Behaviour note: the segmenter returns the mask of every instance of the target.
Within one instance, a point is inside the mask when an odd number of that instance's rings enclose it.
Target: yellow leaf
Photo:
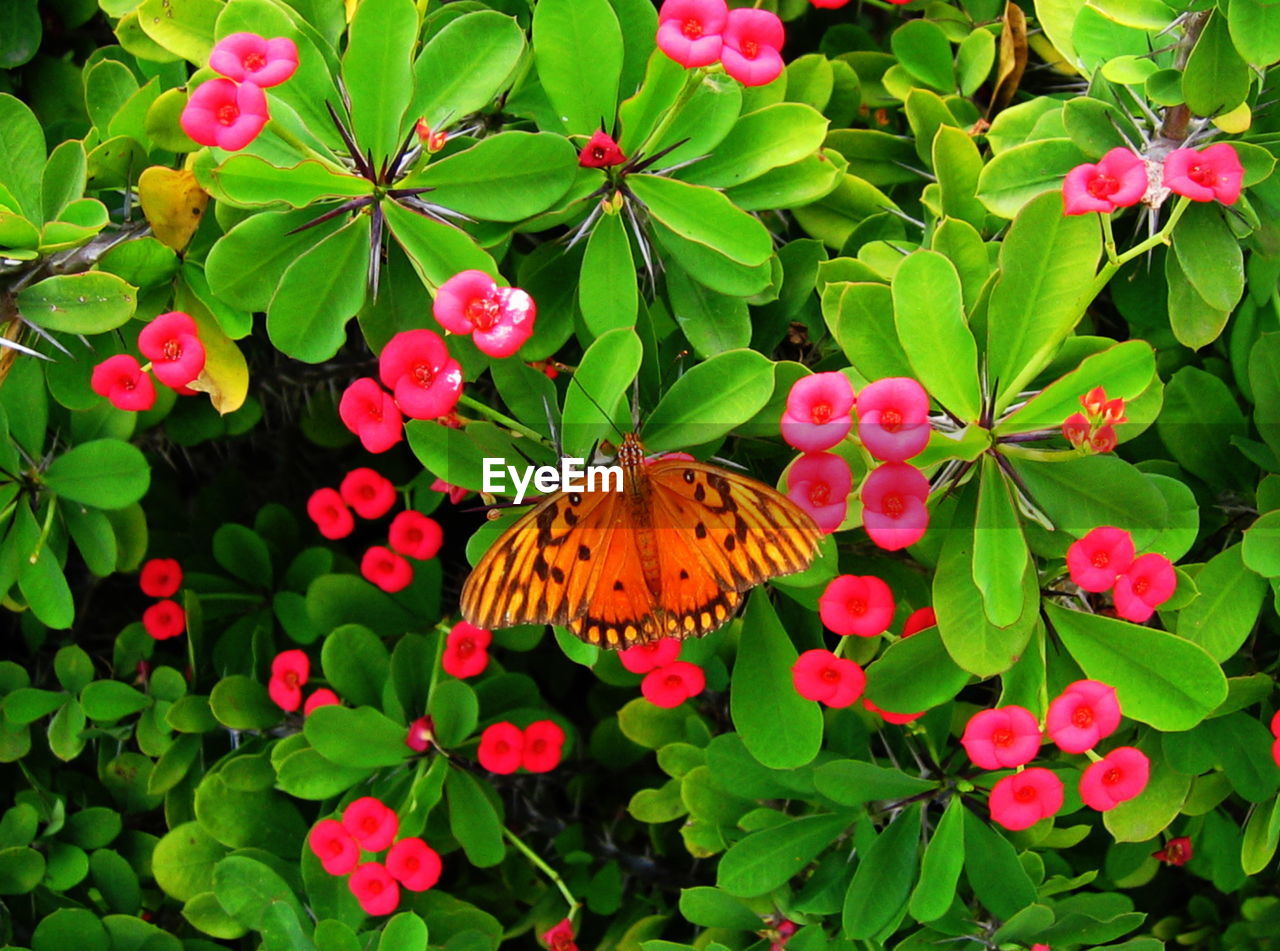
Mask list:
[[[175,299],[176,306],[191,316],[197,325],[198,335],[206,353],[205,367],[197,378],[188,385],[190,389],[209,394],[212,405],[219,414],[226,415],[242,407],[247,395],[249,378],[246,360],[238,347],[223,331],[216,319],[185,283],[179,283]]]
[[[179,253],[183,250],[198,227],[209,200],[209,194],[199,187],[193,172],[186,170],[175,170],[159,166],[153,166],[144,170],[139,178],[138,193],[141,208],[156,237],[164,244]]]
[[[1043,33],[1036,33],[1028,36],[1027,40],[1029,47],[1041,57],[1055,72],[1069,76],[1078,76],[1079,72],[1062,54]]]
[[[1228,112],[1220,115],[1212,119],[1213,124],[1222,131],[1231,134],[1239,134],[1245,132],[1251,127],[1252,115],[1249,105],[1245,102]]]

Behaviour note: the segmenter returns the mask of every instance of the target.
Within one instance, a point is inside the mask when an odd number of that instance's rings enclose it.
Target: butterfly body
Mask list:
[[[487,629],[534,623],[562,624],[581,639],[606,648],[623,648],[665,637],[699,636],[719,627],[734,615],[746,591],[770,578],[803,570],[812,560],[822,533],[811,518],[787,498],[756,480],[703,463],[678,459],[645,460],[643,447],[634,435],[626,436],[617,459],[623,470],[622,491],[555,492],[543,499],[506,531],[481,558],[462,589],[461,610],[468,622]]]

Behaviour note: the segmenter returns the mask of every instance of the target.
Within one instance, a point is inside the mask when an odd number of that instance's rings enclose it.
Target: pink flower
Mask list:
[[[377,862],[366,862],[358,867],[348,880],[349,888],[358,901],[363,911],[370,915],[386,915],[394,912],[399,902],[399,886],[382,864]]]
[[[269,118],[266,99],[262,89],[252,83],[237,84],[228,79],[218,78],[203,83],[191,94],[180,118],[180,124],[188,136],[198,144],[217,147],[230,151],[242,149],[253,141],[262,130]]]
[[[1009,830],[1016,831],[1028,828],[1041,820],[1055,815],[1062,807],[1064,799],[1064,788],[1061,780],[1048,769],[1034,767],[1002,778],[992,788],[989,799],[989,809],[992,820]]]
[[[442,666],[445,672],[460,679],[476,676],[485,670],[489,662],[488,648],[492,639],[492,632],[477,627],[465,621],[458,621],[447,635],[446,645],[442,655]]]
[[[373,796],[364,796],[353,801],[345,809],[341,818],[342,825],[365,851],[376,852],[386,849],[394,839],[399,829],[397,813]]]
[[[272,661],[268,692],[271,699],[286,712],[296,711],[302,704],[302,686],[309,680],[310,662],[306,653],[299,649],[291,649],[279,653]]]
[[[316,490],[309,498],[307,504],[307,513],[321,534],[328,539],[339,539],[351,534],[354,528],[354,518],[338,491],[332,488],[325,487]]]
[[[936,612],[931,607],[927,606],[916,610],[905,620],[901,637],[905,638],[937,624]]]
[[[1092,426],[1088,420],[1082,413],[1074,413],[1066,418],[1062,425],[1062,434],[1073,446],[1078,447],[1082,446],[1089,441]]]
[[[720,57],[723,45],[721,35],[728,21],[728,9],[725,0],[665,0],[659,11],[659,26],[655,43],[667,56],[686,68],[706,66],[716,62]]]
[[[304,716],[309,716],[314,710],[323,706],[336,705],[341,705],[341,700],[335,692],[328,688],[317,688],[306,700],[303,706]]]
[[[359,862],[359,847],[354,839],[341,823],[333,819],[323,819],[315,825],[308,837],[308,845],[320,861],[326,872],[331,875],[343,875],[352,871]]]
[[[543,943],[550,951],[578,951],[572,924],[566,917],[540,936]]]
[[[236,82],[247,82],[263,88],[278,85],[291,77],[298,67],[298,52],[294,41],[286,37],[277,37],[269,40],[255,33],[242,32],[228,35],[214,46],[209,59],[209,66],[217,72]]]
[[[895,551],[914,544],[922,538],[928,526],[929,512],[925,504],[929,493],[929,483],[920,471],[908,463],[890,462],[881,465],[867,476],[861,488],[864,527],[873,543],[886,550]]]
[[[784,66],[780,53],[785,40],[785,32],[781,21],[776,14],[765,10],[749,8],[736,8],[729,11],[727,23],[722,35],[723,45],[720,56],[727,74],[749,87],[769,84],[780,75]]]
[[[155,400],[155,389],[151,377],[143,371],[137,359],[128,354],[118,354],[99,363],[94,367],[91,377],[91,387],[94,393],[109,400],[117,409],[129,411],[143,411],[151,409]]]
[[[560,764],[565,736],[563,729],[552,720],[540,720],[530,724],[523,732],[522,766],[530,773],[542,773],[551,771]]]
[[[361,561],[361,575],[368,581],[388,593],[395,593],[401,591],[411,583],[413,578],[413,568],[404,557],[383,546],[371,546],[364,554]]]
[[[1189,837],[1183,836],[1170,839],[1164,847],[1152,853],[1152,857],[1171,866],[1183,866],[1192,858],[1193,852],[1192,843]]]
[[[170,598],[156,602],[143,612],[142,621],[145,630],[153,639],[160,640],[168,639],[181,635],[185,630],[185,610]]]
[[[1273,716],[1269,725],[1270,730],[1273,736],[1280,738],[1280,710],[1273,714]]]
[[[874,457],[887,462],[902,462],[920,453],[928,443],[930,434],[928,419],[929,399],[923,387],[914,379],[903,377],[881,379],[866,386],[859,396],[857,409],[859,438]]]
[[[1046,718],[1046,731],[1055,744],[1067,753],[1082,753],[1092,748],[1118,728],[1121,718],[1120,706],[1114,687],[1094,680],[1080,680],[1068,685],[1061,694],[1050,703]]]
[[[183,579],[181,564],[175,559],[154,558],[148,560],[142,568],[139,580],[139,585],[142,592],[149,597],[162,598],[171,597],[180,589]]]
[[[464,487],[449,484],[441,479],[437,478],[431,483],[430,490],[446,494],[452,504],[456,505],[467,495],[468,490]]]
[[[878,715],[888,723],[902,725],[916,720],[923,716],[926,711],[921,711],[913,713],[898,713],[881,709],[864,696],[861,701],[864,708],[873,713]]]
[[[1134,559],[1135,547],[1130,533],[1122,529],[1108,526],[1098,526],[1071,544],[1067,551],[1066,562],[1072,581],[1086,591],[1097,593],[1107,591],[1115,584],[1117,576],[1128,570]]]
[[[1113,595],[1117,613],[1123,618],[1133,622],[1142,623],[1148,620],[1158,606],[1170,599],[1176,589],[1177,579],[1172,563],[1164,556],[1154,552],[1138,556],[1117,578]]]
[[[434,419],[452,411],[461,394],[463,382],[462,368],[449,354],[443,339],[431,330],[421,329],[397,333],[388,343],[379,357],[379,376],[383,384],[394,393],[396,404],[412,419]]]
[[[878,577],[847,575],[835,577],[828,585],[819,599],[819,609],[821,620],[826,627],[840,635],[877,636],[888,629],[895,611],[893,595],[888,585]]]
[[[1094,452],[1101,454],[1113,451],[1119,442],[1113,425],[1107,424],[1100,427],[1090,436],[1089,445]]]
[[[852,411],[855,401],[854,389],[846,376],[838,372],[824,372],[801,378],[792,385],[780,424],[781,434],[789,445],[804,452],[815,452],[833,447],[847,435],[852,426]]]
[[[648,701],[659,707],[673,708],[702,692],[705,687],[705,675],[701,668],[694,664],[683,661],[675,661],[655,669],[646,674],[641,684],[641,692]]]
[[[973,715],[966,726],[961,742],[973,763],[982,769],[995,770],[1013,768],[1026,765],[1037,756],[1041,741],[1041,731],[1034,715],[1021,706],[1011,705],[1001,708],[983,710]]]
[[[681,649],[681,641],[674,638],[661,638],[652,642],[636,645],[619,652],[617,656],[625,669],[636,674],[645,674],[657,668],[673,662],[677,659]]]
[[[448,133],[443,128],[433,131],[423,118],[419,118],[415,125],[415,133],[423,147],[431,154],[437,153],[443,149],[448,139]]]
[[[358,379],[347,387],[339,402],[339,415],[346,427],[358,436],[365,450],[374,453],[383,452],[395,445],[403,436],[403,419],[396,401],[378,386],[378,382],[368,377]]]
[[[531,297],[519,288],[499,287],[493,277],[481,270],[466,270],[454,275],[439,286],[433,305],[433,315],[446,330],[460,334],[472,334],[476,347],[489,356],[501,358],[514,354],[533,333],[536,315],[536,307]]]
[[[1068,172],[1063,185],[1064,212],[1070,216],[1093,212],[1109,213],[1118,208],[1134,205],[1142,199],[1148,187],[1148,179],[1145,162],[1129,148],[1117,147],[1107,152],[1097,164],[1081,164]]]
[[[1100,760],[1091,764],[1085,771],[1081,779],[1079,790],[1085,804],[1099,811],[1107,811],[1140,795],[1146,787],[1149,777],[1150,764],[1146,755],[1134,747],[1121,747],[1112,751]]]
[[[341,497],[361,518],[374,519],[381,517],[396,503],[396,493],[393,483],[371,468],[359,467],[349,472],[343,479],[339,487]]]
[[[846,5],[851,0],[811,0],[812,5],[816,8],[827,9],[837,9]]]
[[[836,657],[832,652],[822,649],[811,649],[800,654],[791,671],[795,689],[803,698],[821,702],[832,708],[843,708],[852,705],[862,694],[865,688],[866,676],[860,665],[849,659]]]
[[[1241,190],[1244,171],[1235,148],[1226,143],[1217,143],[1199,151],[1184,148],[1175,150],[1166,157],[1163,170],[1163,184],[1176,193],[1197,201],[1211,201],[1215,199],[1224,204],[1233,204],[1238,198]]]
[[[442,870],[442,863],[439,854],[420,838],[412,837],[395,842],[386,856],[386,866],[388,873],[409,891],[425,891],[434,886],[439,880]]]
[[[837,530],[846,517],[848,497],[852,489],[852,477],[848,462],[838,455],[824,452],[804,453],[787,473],[788,497],[809,514],[824,532],[829,534]]]
[[[431,717],[424,716],[413,721],[409,726],[405,740],[406,746],[418,753],[424,752],[429,748],[434,737],[434,727]]]
[[[168,312],[157,316],[142,329],[138,338],[138,349],[151,361],[154,374],[164,384],[176,389],[184,387],[198,377],[205,365],[206,355],[193,320],[188,314],[181,312]]]
[[[398,553],[416,560],[425,560],[435,557],[443,544],[443,533],[439,524],[433,519],[413,510],[407,510],[397,514],[390,524],[388,546]]]
[[[603,130],[597,130],[579,153],[578,163],[581,167],[594,168],[606,168],[616,166],[626,161],[626,157],[622,152],[616,141]]]
[[[481,766],[487,770],[496,774],[512,774],[520,768],[523,757],[524,733],[512,723],[500,722],[491,725],[483,731],[477,754],[477,758]]]

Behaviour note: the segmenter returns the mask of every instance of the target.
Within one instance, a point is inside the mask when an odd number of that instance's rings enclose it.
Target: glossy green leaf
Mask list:
[[[1081,361],[1080,365],[1046,387],[996,426],[994,431],[1001,434],[1033,431],[1048,428],[1057,428],[1071,414],[1081,411],[1080,398],[1100,384],[1104,385],[1109,398],[1135,399],[1146,390],[1155,374],[1155,355],[1152,346],[1144,340],[1129,340],[1114,345]]]
[[[624,48],[618,20],[608,0],[540,0],[534,11],[532,30],[535,63],[541,84],[559,121],[567,132],[589,135],[615,115]]]
[[[474,268],[496,275],[497,268],[492,258],[476,244],[470,236],[456,227],[422,216],[394,202],[383,202],[383,208],[389,229],[408,256],[415,270],[426,285],[433,290],[460,271]]]
[[[564,450],[567,455],[584,458],[600,438],[620,438],[610,420],[617,420],[632,381],[640,366],[642,347],[634,330],[620,327],[597,338],[584,353],[575,376],[576,383],[566,393],[564,409]],[[609,418],[602,417],[601,408],[609,414]]]
[[[845,896],[842,914],[842,934],[853,939],[869,939],[891,923],[908,899],[917,868],[916,846],[920,831],[921,807],[917,804],[908,807],[879,834],[869,848],[861,856]]]
[[[1088,161],[1088,157],[1068,138],[1042,138],[1015,146],[994,156],[983,169],[978,181],[978,197],[991,213],[1007,218],[1014,218],[1036,197],[1050,191],[1058,216],[1062,217],[1060,189],[1066,174],[1077,165]],[[1090,215],[1067,221],[1086,221],[1096,229],[1097,225]],[[1047,202],[1050,196],[1043,196]]]
[[[1006,920],[1036,900],[1036,889],[1018,858],[1018,853],[1005,836],[996,830],[975,812],[966,810],[964,821],[965,856],[964,863],[965,875],[979,901],[994,915]]]
[[[450,830],[462,846],[468,861],[481,869],[501,863],[505,853],[500,816],[476,778],[459,769],[450,769],[445,778],[445,790]]]
[[[325,637],[321,654],[321,664],[325,678],[333,689],[347,702],[356,706],[380,706],[383,688],[390,670],[390,656],[380,638],[367,628],[356,624],[346,624],[335,629]]]
[[[695,163],[680,175],[685,181],[724,188],[741,184],[777,167],[796,162],[814,153],[822,146],[827,128],[827,120],[812,107],[795,101],[774,104],[741,116],[726,136],[706,158]]]
[[[1027,570],[1028,557],[1019,517],[1005,476],[992,456],[983,456],[974,529],[973,554],[973,581],[982,597],[987,619],[996,626],[1004,627],[1015,623],[1024,612],[1026,593],[1022,579]]]
[[[390,719],[373,707],[363,706],[352,708],[333,705],[317,708],[306,718],[304,731],[308,741],[322,755],[337,764],[358,769],[368,769],[397,765],[413,753],[405,744],[406,728]]]
[[[932,251],[919,250],[904,258],[894,275],[892,286],[894,317],[898,337],[917,378],[932,398],[964,420],[976,420],[981,409],[976,344],[965,319],[960,280],[953,265],[942,255]]]
[[[578,290],[578,299],[584,322],[594,335],[598,336],[614,329],[634,327],[638,308],[638,292],[636,272],[629,238],[621,215],[602,215],[591,232],[583,259]]]
[[[1183,272],[1194,289],[1212,308],[1222,311],[1232,311],[1244,292],[1243,254],[1238,240],[1231,231],[1217,206],[1193,202],[1179,222],[1173,233],[1173,249]]]
[[[347,47],[343,57],[342,74],[349,97],[352,133],[363,151],[372,151],[375,167],[400,146],[402,118],[413,94],[412,61],[419,24],[418,13],[412,0],[362,0],[351,21]]]
[[[965,857],[964,829],[965,809],[960,796],[952,796],[925,849],[921,864],[920,877],[910,897],[909,912],[917,921],[926,922],[935,920],[945,914],[953,900]]]
[[[138,9],[138,21],[144,32],[161,47],[186,59],[198,68],[206,65],[213,45],[214,29],[221,7],[217,0],[143,0]]]
[[[696,365],[678,379],[664,395],[645,422],[643,433],[646,447],[652,451],[669,451],[710,442],[750,419],[767,403],[772,389],[773,363],[756,351],[743,349],[725,352]]]
[[[297,921],[309,921],[308,916],[292,889],[284,879],[267,865],[246,856],[232,855],[219,861],[213,871],[213,890],[219,903],[228,914],[249,928],[262,928],[266,922],[269,909],[273,906],[279,904],[296,916]]]
[[[55,275],[25,287],[16,297],[19,312],[24,318],[45,329],[80,334],[98,334],[118,327],[133,317],[137,304],[137,289],[115,275],[99,271],[76,274]]]
[[[917,80],[943,93],[952,93],[955,87],[951,45],[943,29],[935,21],[927,19],[914,19],[904,23],[894,31],[891,37],[891,47],[900,64]]]
[[[526,44],[524,33],[513,18],[491,10],[480,10],[464,14],[449,22],[425,44],[414,65],[414,97],[406,114],[406,124],[414,122],[420,117],[433,129],[456,122],[459,118],[483,109],[495,99],[506,84],[524,52]]]
[[[131,444],[116,439],[101,439],[79,444],[55,459],[44,473],[44,482],[52,491],[65,498],[101,509],[120,509],[135,503],[144,496],[150,483],[150,468],[142,452]]]
[[[1064,454],[1062,461],[1042,462],[1011,457],[1014,467],[1034,502],[1052,521],[1056,528],[1078,538],[1099,525],[1115,526],[1131,532],[1140,550],[1164,527],[1167,517],[1167,507],[1161,494],[1136,468],[1114,455],[1073,456]]]
[[[651,175],[633,175],[628,178],[628,184],[652,216],[683,238],[706,246],[741,264],[755,266],[765,261],[772,252],[772,244],[768,232],[758,220],[737,208],[722,194],[709,188]]]
[[[45,137],[40,123],[28,106],[8,93],[0,93],[0,185],[17,201],[15,211],[19,211],[32,222],[43,222],[41,202],[41,180],[46,157]]]
[[[1232,42],[1225,13],[1216,12],[1204,27],[1187,61],[1183,75],[1182,88],[1187,106],[1198,116],[1213,116],[1233,109],[1245,100],[1251,84],[1248,67],[1237,51]]]
[[[796,818],[777,826],[750,834],[729,848],[717,866],[716,885],[732,896],[747,898],[766,894],[798,873],[851,824],[851,816],[843,814],[817,814]]]
[[[1268,590],[1266,581],[1246,568],[1247,540],[1246,545],[1235,544],[1213,556],[1196,574],[1196,585],[1201,594],[1192,603],[1178,612],[1176,631],[1178,635],[1200,645],[1215,661],[1224,662],[1235,654],[1254,630]]]
[[[342,174],[316,160],[305,160],[291,167],[278,167],[253,154],[232,155],[220,165],[209,170],[207,187],[218,196],[224,196],[232,202],[249,206],[262,206],[283,203],[293,208],[302,208],[327,199],[341,198],[346,199],[371,195],[373,187],[368,181],[355,175]],[[307,220],[319,216],[320,211],[313,209]],[[311,241],[315,240],[315,232],[309,232]]]
[[[894,642],[867,668],[866,696],[880,708],[899,713],[920,712],[949,701],[954,698],[969,680],[969,673],[957,665],[948,654],[936,628]],[[930,671],[930,677],[919,677],[919,672],[926,669]]]

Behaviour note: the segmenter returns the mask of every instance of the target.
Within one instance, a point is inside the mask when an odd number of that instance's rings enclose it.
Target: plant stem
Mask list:
[[[1089,300],[1095,299],[1121,266],[1162,244],[1170,244],[1171,234],[1190,203],[1190,199],[1181,195],[1168,220],[1157,233],[1103,265],[1095,280]]]
[[[544,442],[544,437],[539,433],[507,415],[500,412],[473,398],[468,396],[464,393],[459,398],[459,403],[475,411],[487,416],[491,419],[539,443]]]
[[[1108,263],[1117,264],[1117,251],[1112,219],[1110,213],[1099,213],[1101,219],[1104,236],[1104,246]]]
[[[633,154],[643,156],[649,151],[651,147],[660,141],[692,96],[701,82],[706,72],[706,68],[686,69],[685,83],[672,106],[668,109],[660,122],[649,134]]]
[[[503,836],[522,853],[530,862],[553,882],[569,906],[569,910],[566,917],[572,923],[581,906],[567,887],[560,875],[508,828],[503,826]]]

